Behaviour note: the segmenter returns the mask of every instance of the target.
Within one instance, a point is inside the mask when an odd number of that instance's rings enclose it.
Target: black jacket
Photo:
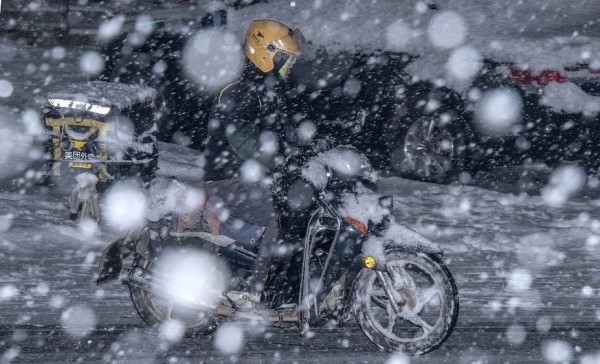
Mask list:
[[[224,87],[214,101],[209,119],[208,136],[205,152],[205,181],[222,180],[237,177],[241,166],[245,160],[253,159],[257,161],[268,171],[281,162],[281,157],[287,145],[285,136],[289,128],[284,98],[281,86],[273,76],[262,74],[255,70],[253,65],[249,64],[246,68],[240,80]],[[271,148],[263,148],[273,145],[274,140],[278,141],[278,147],[275,151]],[[265,139],[272,141],[265,144]]]

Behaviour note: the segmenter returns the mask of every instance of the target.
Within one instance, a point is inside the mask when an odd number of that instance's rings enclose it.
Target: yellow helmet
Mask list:
[[[271,20],[256,20],[251,23],[247,32],[244,47],[244,52],[247,58],[263,72],[266,73],[272,71],[275,67],[284,79],[288,73],[296,59],[300,54],[300,45],[296,35],[297,33],[285,25],[277,21]]]

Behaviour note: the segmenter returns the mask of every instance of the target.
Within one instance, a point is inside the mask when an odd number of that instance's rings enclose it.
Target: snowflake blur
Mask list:
[[[243,54],[235,36],[228,32],[212,30],[200,31],[190,38],[183,52],[183,62],[184,68],[188,76],[201,87],[204,87],[211,91],[216,91],[234,81],[241,73],[244,62]]]
[[[134,184],[130,182],[122,182],[114,185],[107,193],[104,199],[103,208],[103,215],[110,226],[119,231],[123,232],[134,231],[142,227],[145,222],[146,196],[144,192]]]
[[[217,257],[204,252],[196,251],[192,249],[177,250],[167,251],[161,255],[158,261],[156,271],[162,278],[170,288],[166,293],[168,297],[174,301],[183,305],[195,305],[207,307],[214,307],[222,296],[221,294],[226,287],[226,283],[228,278],[222,262]],[[166,331],[173,331],[172,328]]]

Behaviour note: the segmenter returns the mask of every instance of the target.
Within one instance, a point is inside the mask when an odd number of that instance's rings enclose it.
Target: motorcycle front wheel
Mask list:
[[[140,317],[150,326],[159,328],[162,325],[168,325],[174,323],[180,327],[187,336],[196,336],[209,334],[215,330],[217,326],[217,322],[212,312],[201,310],[178,304],[173,298],[163,295],[129,284],[130,295],[135,308]],[[133,267],[140,267],[155,275],[157,260],[150,260],[138,255],[134,260]]]
[[[402,352],[409,355],[416,355],[426,353],[440,346],[450,335],[457,321],[459,308],[458,293],[453,277],[447,268],[439,258],[433,255],[395,251],[386,252],[386,270],[378,277],[376,271],[363,269],[356,278],[353,309],[359,325],[368,338],[381,348],[389,352]],[[399,312],[396,314],[384,288],[386,282],[399,307]],[[380,281],[380,277],[384,278],[385,282]]]

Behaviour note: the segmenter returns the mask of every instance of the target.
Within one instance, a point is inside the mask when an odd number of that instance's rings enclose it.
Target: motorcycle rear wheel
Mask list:
[[[387,281],[392,284],[396,297],[402,297],[405,303],[400,305],[400,312],[396,315],[375,270],[363,269],[356,279],[354,294],[354,313],[359,325],[368,338],[381,348],[389,352],[402,352],[409,355],[416,355],[426,353],[438,347],[449,337],[457,321],[459,308],[458,293],[453,277],[447,268],[437,256],[419,253],[392,251],[386,253],[387,272],[383,272],[384,275],[389,274]]]
[[[190,336],[207,335],[213,332],[217,327],[217,321],[211,312],[199,311],[194,311],[188,308],[178,307],[174,312],[174,303],[151,292],[130,284],[129,286],[131,299],[138,314],[149,326],[158,328],[161,325],[167,325],[171,322],[176,322],[181,325],[184,330],[186,336]],[[134,258],[133,267],[137,266],[152,272],[153,262],[139,255]],[[177,311],[177,315],[173,314]]]

